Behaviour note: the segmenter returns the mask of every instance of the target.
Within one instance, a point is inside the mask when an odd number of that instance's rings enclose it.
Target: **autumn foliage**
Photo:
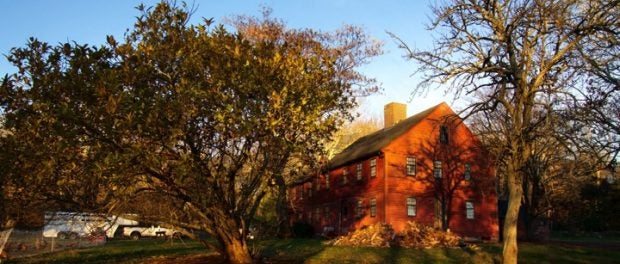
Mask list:
[[[461,238],[453,233],[444,231],[425,225],[414,222],[408,222],[406,227],[401,233],[396,233],[390,225],[380,223],[368,226],[352,232],[346,235],[337,238],[331,243],[334,245],[360,246],[375,247],[393,247],[398,246],[406,248],[424,248],[447,247],[455,247],[461,244]]]

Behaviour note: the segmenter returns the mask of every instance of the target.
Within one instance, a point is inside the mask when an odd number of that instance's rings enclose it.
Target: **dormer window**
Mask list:
[[[439,140],[441,144],[448,144],[449,139],[448,136],[448,130],[447,126],[443,125],[441,126],[440,127],[440,131]]]

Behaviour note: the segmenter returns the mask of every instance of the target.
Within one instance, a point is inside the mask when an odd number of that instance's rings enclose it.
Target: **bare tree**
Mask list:
[[[524,168],[532,154],[536,127],[545,120],[546,115],[534,116],[536,111],[549,112],[556,111],[559,106],[580,88],[575,82],[579,79],[578,61],[584,61],[579,53],[578,47],[588,41],[588,37],[607,31],[615,23],[614,14],[620,13],[618,1],[581,1],[577,0],[555,1],[529,0],[453,0],[433,7],[434,17],[430,28],[438,32],[433,50],[414,50],[397,38],[406,51],[409,58],[420,65],[419,71],[426,73],[418,89],[427,89],[435,84],[446,85],[458,96],[467,95],[479,91],[486,95],[484,99],[473,102],[467,110],[471,112],[492,111],[502,107],[506,114],[507,132],[501,158],[506,165],[506,180],[509,197],[508,209],[504,226],[503,263],[517,263],[517,219],[523,193]]]
[[[575,201],[574,189],[583,184],[594,173],[601,161],[598,157],[597,149],[586,148],[574,143],[581,141],[581,134],[578,127],[573,126],[573,122],[567,122],[559,115],[547,116],[544,122],[536,127],[534,142],[530,159],[525,162],[522,184],[523,194],[521,215],[525,230],[525,239],[530,240],[544,239],[549,234],[538,232],[546,229],[540,229],[538,223],[546,224],[552,214],[564,209],[562,205]],[[479,112],[470,117],[472,128],[480,137],[487,149],[491,152],[493,157],[501,157],[507,132],[506,113],[500,109],[493,112]],[[503,200],[507,198],[506,178],[506,165],[502,159],[497,159],[496,165],[500,182],[499,199]]]
[[[423,196],[435,199],[438,203],[435,209],[436,217],[435,221],[436,225],[444,230],[449,229],[453,215],[454,203],[455,199],[464,194],[472,194],[478,197],[469,197],[479,199],[490,190],[494,193],[496,181],[492,176],[493,166],[487,166],[490,160],[489,153],[475,137],[460,136],[469,132],[463,125],[462,120],[456,116],[446,116],[436,121],[435,129],[439,137],[431,137],[423,143],[420,149],[424,157],[432,158],[432,162],[420,163],[423,170],[434,172],[421,179],[431,186]]]

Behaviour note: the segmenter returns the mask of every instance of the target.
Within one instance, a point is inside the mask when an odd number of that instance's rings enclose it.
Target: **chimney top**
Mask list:
[[[407,113],[406,104],[395,102],[391,102],[384,106],[384,128],[387,128],[392,126],[405,119],[406,119]]]

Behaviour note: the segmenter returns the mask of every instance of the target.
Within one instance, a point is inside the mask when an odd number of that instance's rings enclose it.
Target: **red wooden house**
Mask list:
[[[385,106],[385,127],[354,142],[331,160],[325,172],[308,178],[288,189],[292,208],[291,221],[311,223],[317,232],[340,234],[376,223],[391,224],[396,231],[401,231],[409,220],[449,230],[462,236],[493,240],[498,239],[497,199],[494,169],[489,157],[479,141],[446,103],[441,103],[406,119],[406,104],[391,103]]]

